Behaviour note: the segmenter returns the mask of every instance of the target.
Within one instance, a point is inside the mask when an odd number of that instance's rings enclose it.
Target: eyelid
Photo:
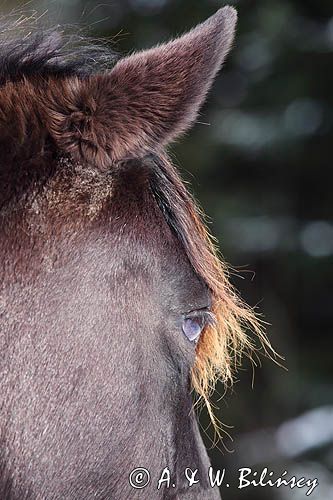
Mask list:
[[[215,314],[206,307],[197,310],[193,310],[188,313],[183,315],[185,320],[186,319],[193,318],[200,316],[204,318],[206,323],[212,325],[216,324],[217,320]]]

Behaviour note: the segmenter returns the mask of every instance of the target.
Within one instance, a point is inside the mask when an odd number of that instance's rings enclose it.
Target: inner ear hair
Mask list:
[[[61,81],[53,79],[48,98],[49,128],[52,136],[60,149],[70,153],[77,159],[107,170],[117,161],[126,157],[141,156],[150,152],[154,153],[176,139],[193,124],[216,75],[232,45],[237,17],[236,12],[232,7],[224,7],[207,20],[179,38],[151,49],[136,53],[119,61],[112,70],[93,75],[86,78],[70,77]]]

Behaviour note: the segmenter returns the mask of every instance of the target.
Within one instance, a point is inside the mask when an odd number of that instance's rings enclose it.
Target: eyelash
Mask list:
[[[216,322],[216,317],[214,313],[209,310],[205,308],[206,309],[202,309],[191,311],[183,316],[184,319],[194,319],[200,317],[204,319],[205,321],[205,325],[214,325]]]

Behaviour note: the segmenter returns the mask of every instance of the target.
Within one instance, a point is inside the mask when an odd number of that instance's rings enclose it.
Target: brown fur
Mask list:
[[[126,157],[133,157],[158,150],[187,130],[194,120],[216,73],[221,66],[232,42],[236,15],[234,9],[226,7],[184,36],[161,46],[121,59],[111,72],[89,76],[83,79],[78,77],[61,78],[53,76],[45,79],[24,80],[17,85],[9,84],[2,89],[0,100],[4,105],[0,117],[0,127],[4,129],[14,120],[20,145],[31,143],[30,137],[26,138],[28,125],[35,128],[38,121],[40,125],[36,130],[43,129],[43,137],[47,131],[60,150],[71,154],[75,159],[107,169],[115,162]],[[17,117],[13,108],[18,101],[23,103]]]
[[[214,245],[193,202],[178,175],[163,153],[163,147],[187,130],[194,121],[212,82],[232,44],[236,17],[234,9],[226,7],[187,34],[164,45],[130,56],[119,61],[111,71],[87,76],[69,75],[20,76],[17,81],[6,81],[0,89],[1,176],[2,182],[0,202],[5,207],[14,195],[20,197],[36,179],[52,178],[52,166],[59,156],[66,155],[74,165],[78,163],[84,168],[108,172],[118,168],[125,159],[143,157],[151,153],[162,158],[159,167],[164,176],[164,189],[169,188],[169,201],[172,217],[169,221],[184,246],[188,258],[197,274],[206,283],[213,296],[213,310],[218,319],[216,325],[207,327],[198,345],[195,365],[192,371],[193,386],[200,395],[207,399],[217,377],[226,382],[230,380],[244,348],[251,349],[253,345],[244,332],[244,327],[251,326],[267,346],[267,340],[261,333],[254,313],[243,304],[229,283],[226,268],[217,257]],[[59,214],[62,208],[71,206],[81,216],[95,216],[112,195],[112,188],[108,185],[94,199],[93,210],[79,212],[79,188],[73,188],[73,197],[56,196],[47,199],[48,207],[56,206]],[[61,191],[59,185],[48,182],[48,191],[55,193]],[[56,167],[58,173],[63,166],[59,161]],[[80,217],[73,222],[80,224]],[[85,196],[81,191],[81,203]]]

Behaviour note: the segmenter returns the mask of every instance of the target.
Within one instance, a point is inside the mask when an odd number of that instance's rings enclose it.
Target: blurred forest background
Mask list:
[[[232,428],[226,428],[233,440],[226,436],[210,453],[214,466],[230,470],[230,487],[224,495],[228,500],[305,499],[306,488],[298,490],[263,488],[238,490],[236,480],[238,467],[251,467],[259,472],[264,465],[279,475],[286,469],[290,476],[318,478],[321,485],[310,495],[313,500],[333,499],[333,213],[332,191],[333,175],[333,0],[229,0],[238,9],[239,23],[235,46],[215,84],[197,124],[188,136],[172,148],[172,156],[211,220],[211,230],[218,237],[223,256],[241,275],[232,274],[232,280],[245,300],[259,309],[270,326],[266,329],[274,346],[285,358],[286,372],[264,358],[261,368],[256,369],[253,390],[251,364],[245,362],[234,387],[219,403],[218,417]],[[146,48],[183,32],[212,14],[223,2],[216,0],[105,0],[100,2],[81,0],[14,2],[1,2],[1,12],[6,13],[19,6],[44,14],[48,24],[73,24],[85,27],[90,35],[107,38],[115,50],[122,53],[135,49]],[[201,417],[203,429],[209,424],[204,412]],[[212,428],[206,431],[213,438]],[[211,440],[205,436],[208,447]]]

